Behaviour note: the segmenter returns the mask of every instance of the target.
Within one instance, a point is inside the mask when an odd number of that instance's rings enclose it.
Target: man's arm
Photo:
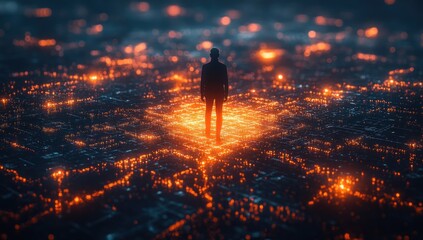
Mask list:
[[[202,67],[201,76],[200,91],[201,96],[201,100],[204,101],[205,85],[205,80],[204,65]]]
[[[228,96],[228,77],[227,68],[225,65],[224,70],[224,84],[225,94],[224,99],[227,100]]]

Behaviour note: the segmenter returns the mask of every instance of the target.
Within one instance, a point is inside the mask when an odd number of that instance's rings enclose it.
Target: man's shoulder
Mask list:
[[[226,65],[220,62],[214,62],[216,63],[212,62],[210,62],[203,64],[202,68],[203,66],[203,68],[207,68],[211,66],[214,66],[215,68],[216,65],[223,68],[226,68]]]
[[[210,62],[203,64],[202,68],[205,69],[209,68],[211,66]]]
[[[217,68],[226,69],[226,65],[225,64],[221,62],[217,62],[216,65],[219,67]]]

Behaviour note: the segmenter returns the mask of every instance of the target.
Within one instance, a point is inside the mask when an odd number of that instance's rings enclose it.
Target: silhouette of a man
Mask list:
[[[222,124],[222,112],[223,102],[227,100],[228,94],[228,80],[227,69],[226,65],[218,61],[219,55],[219,50],[216,48],[212,48],[210,52],[211,61],[208,63],[203,65],[202,69],[201,78],[201,100],[206,102],[206,111],[205,115],[206,131],[206,136],[210,138],[210,134],[211,116],[214,102],[216,106],[216,142],[219,143],[221,142],[220,135]]]

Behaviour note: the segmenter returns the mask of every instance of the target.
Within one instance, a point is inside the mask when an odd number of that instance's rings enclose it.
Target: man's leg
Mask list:
[[[222,117],[223,103],[223,98],[219,97],[217,98],[216,99],[216,140],[219,141],[220,141],[220,134],[222,126],[222,121],[223,121]]]
[[[209,137],[210,137],[210,132],[211,120],[212,108],[213,106],[214,98],[209,97],[207,98],[206,96],[206,111],[205,116],[206,132],[206,136]]]

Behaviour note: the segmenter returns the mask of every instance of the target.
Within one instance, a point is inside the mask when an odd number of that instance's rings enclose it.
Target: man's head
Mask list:
[[[219,50],[216,48],[212,48],[210,51],[210,57],[213,59],[218,59],[219,57]]]

